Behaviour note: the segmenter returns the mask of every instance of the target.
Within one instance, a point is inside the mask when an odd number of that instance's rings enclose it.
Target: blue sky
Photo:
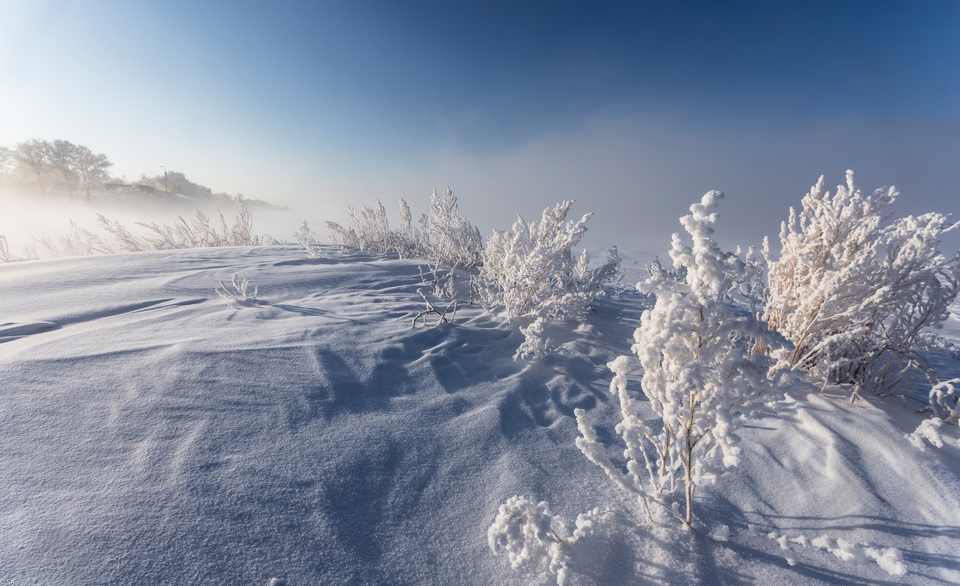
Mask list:
[[[708,188],[726,191],[730,235],[752,245],[764,234],[775,236],[780,221],[821,173],[832,186],[843,181],[843,170],[853,167],[865,190],[896,183],[903,193],[898,212],[960,211],[960,163],[960,3],[954,2],[393,2],[116,2],[3,2],[0,36],[0,145],[31,138],[64,138],[107,154],[129,178],[171,167],[214,189],[295,204],[316,225],[345,206],[403,197],[422,210],[431,189],[450,185],[460,196],[462,209],[485,230],[508,227],[517,212],[527,217],[562,199],[577,198],[575,210],[596,212],[591,224],[604,236],[658,242],[679,227],[675,219]]]

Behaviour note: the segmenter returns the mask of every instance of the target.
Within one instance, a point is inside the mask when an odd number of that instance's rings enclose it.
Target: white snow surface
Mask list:
[[[137,253],[0,265],[0,579],[20,585],[512,584],[557,583],[537,568],[517,573],[488,547],[487,533],[500,505],[516,494],[549,502],[551,511],[571,520],[596,506],[609,513],[596,533],[580,540],[571,553],[568,584],[941,584],[960,583],[960,451],[956,426],[943,426],[944,448],[919,451],[904,437],[924,421],[913,403],[871,397],[850,406],[846,388],[802,395],[740,430],[744,451],[739,469],[696,494],[694,532],[665,517],[650,525],[636,500],[616,488],[576,447],[575,407],[586,409],[615,465],[624,462],[614,425],[619,421],[619,403],[610,395],[608,362],[629,351],[646,300],[633,290],[604,301],[583,320],[547,325],[551,353],[543,360],[515,362],[512,358],[523,339],[518,326],[477,306],[460,303],[454,324],[410,327],[414,316],[424,309],[417,261],[386,260],[338,247],[323,247],[324,259],[308,259],[298,246]],[[832,538],[900,550],[907,574],[895,578],[875,563],[854,565],[818,548],[794,547],[792,567],[774,540],[712,540],[705,535],[745,534],[750,523],[762,534]],[[259,298],[246,302],[223,300],[213,290],[236,274],[259,288]],[[640,391],[640,362],[634,358],[627,386],[651,426],[656,418]],[[953,369],[941,378],[960,377],[960,362],[944,356],[937,367]],[[954,317],[944,332],[960,343],[960,330]]]

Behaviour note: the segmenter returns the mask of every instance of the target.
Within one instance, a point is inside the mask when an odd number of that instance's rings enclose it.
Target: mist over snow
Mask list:
[[[960,584],[960,202],[960,2],[919,2],[440,2],[436,0],[288,3],[163,0],[11,0],[0,11],[0,586],[189,584],[291,586],[326,584],[707,585]]]
[[[513,361],[522,337],[515,326],[474,305],[461,304],[453,324],[410,326],[421,309],[419,261],[390,259],[322,245],[323,258],[308,259],[299,247],[185,249],[0,265],[0,386],[2,390],[0,506],[0,578],[20,584],[267,584],[274,578],[288,585],[367,583],[470,584],[547,584],[556,580],[536,565],[519,573],[489,549],[487,534],[500,503],[518,493],[550,502],[552,512],[570,519],[589,508],[600,507],[602,525],[569,552],[569,584],[724,583],[873,583],[936,584],[960,580],[955,553],[960,522],[960,446],[956,427],[943,428],[945,447],[921,452],[903,438],[923,419],[899,402],[869,398],[851,407],[839,388],[797,397],[743,429],[742,470],[700,493],[695,505],[701,530],[717,536],[725,524],[738,534],[758,526],[760,537],[713,541],[665,519],[649,526],[637,501],[619,490],[575,446],[574,408],[588,409],[601,437],[611,443],[620,409],[608,392],[608,361],[628,352],[644,303],[636,291],[603,300],[579,325],[549,324],[553,350],[544,361]],[[791,554],[763,535],[820,536],[900,550],[907,573],[896,577],[868,558],[855,565],[825,550],[791,543]],[[256,301],[228,302],[213,291],[235,273],[260,288]],[[626,373],[632,395],[639,394],[639,367]],[[946,360],[947,374],[960,375],[959,362]]]

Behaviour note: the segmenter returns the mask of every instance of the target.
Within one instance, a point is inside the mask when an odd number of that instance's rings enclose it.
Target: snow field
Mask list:
[[[738,472],[698,491],[694,505],[697,531],[685,531],[672,519],[648,524],[636,500],[621,492],[576,447],[575,408],[586,409],[606,446],[618,446],[619,405],[607,392],[611,375],[605,364],[628,350],[646,300],[634,291],[602,302],[581,321],[545,325],[552,349],[544,361],[513,361],[523,337],[516,326],[475,306],[460,304],[455,324],[411,328],[412,317],[424,309],[416,261],[392,261],[324,245],[322,259],[307,259],[299,246],[179,250],[0,265],[0,578],[26,584],[395,584],[509,584],[556,583],[541,567],[519,572],[490,550],[486,537],[499,505],[514,495],[526,495],[570,521],[595,506],[603,512],[602,524],[570,550],[570,584],[698,584],[949,583],[959,581],[960,457],[956,427],[942,428],[949,441],[942,449],[920,452],[904,439],[923,419],[896,401],[871,399],[851,406],[839,388],[799,398],[740,430],[744,452]],[[776,541],[733,537],[725,542],[709,539],[725,525],[743,535],[750,523],[762,534],[831,538],[900,549],[908,574],[893,577],[874,562],[852,565],[823,550],[795,545],[795,565],[790,567]],[[236,274],[258,288],[258,299],[229,302],[213,291]],[[627,381],[648,426],[656,421],[640,390],[639,360]],[[622,466],[621,448],[611,448],[607,456]]]

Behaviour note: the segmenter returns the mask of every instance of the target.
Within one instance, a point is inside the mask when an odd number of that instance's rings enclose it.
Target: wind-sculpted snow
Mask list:
[[[592,534],[584,533],[564,557],[570,584],[945,583],[958,581],[960,454],[954,425],[940,430],[952,440],[939,450],[918,451],[902,436],[916,428],[923,417],[872,398],[853,407],[837,393],[798,399],[779,417],[740,430],[744,452],[738,477],[697,494],[698,517],[708,533],[727,523],[736,534],[750,523],[767,530],[900,548],[909,573],[894,580],[876,564],[852,567],[826,551],[798,552],[798,565],[789,567],[775,543],[717,542],[669,524],[646,524],[634,503],[577,450],[575,409],[587,410],[603,443],[611,444],[620,412],[609,395],[607,363],[628,350],[647,300],[634,291],[602,301],[583,321],[546,324],[551,352],[540,362],[515,362],[512,358],[524,338],[516,328],[478,307],[462,303],[453,324],[411,328],[412,317],[423,310],[417,261],[393,261],[325,245],[322,258],[306,259],[302,248],[291,246],[177,250],[0,265],[0,579],[22,584],[274,584],[532,584],[546,579],[536,567],[517,573],[489,548],[487,532],[501,504],[514,495],[534,494],[567,519],[599,506]],[[257,299],[229,301],[214,292],[235,274],[258,287]],[[628,370],[629,388],[639,389],[640,372]],[[648,426],[656,420],[642,400],[639,410]]]

